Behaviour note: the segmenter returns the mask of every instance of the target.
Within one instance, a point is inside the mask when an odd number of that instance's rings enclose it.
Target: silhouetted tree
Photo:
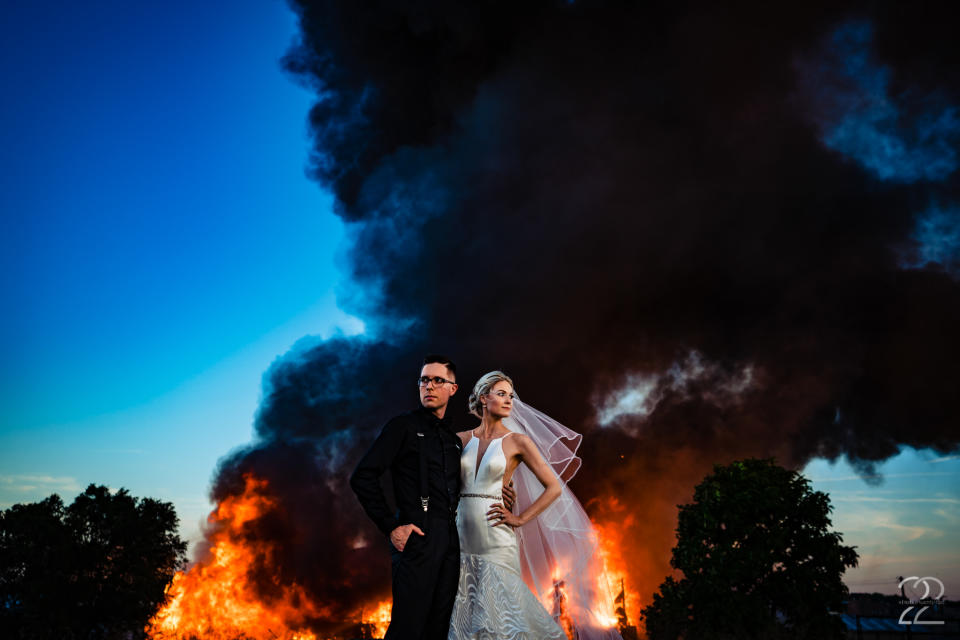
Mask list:
[[[826,639],[843,637],[843,626],[837,614],[848,591],[840,579],[846,568],[856,566],[858,557],[853,547],[842,546],[842,534],[829,531],[831,507],[826,493],[812,491],[804,476],[776,465],[773,460],[750,459],[717,466],[695,489],[693,504],[681,505],[671,565],[684,573],[680,581],[668,577],[643,613],[650,640],[675,640],[679,638],[703,640],[758,638],[767,639]]]
[[[185,565],[186,544],[177,534],[178,519],[172,504],[148,498],[134,499],[124,488],[112,493],[107,487],[90,485],[67,509],[57,494],[37,503],[15,505],[0,514],[0,624],[6,637],[23,640],[46,639],[143,638],[145,624],[165,599],[164,590],[176,572]]]

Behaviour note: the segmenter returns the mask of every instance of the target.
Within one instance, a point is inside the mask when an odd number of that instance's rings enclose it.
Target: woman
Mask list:
[[[599,625],[592,610],[597,576],[596,539],[588,518],[565,484],[580,465],[574,454],[581,436],[526,405],[515,396],[512,379],[498,370],[480,377],[469,399],[470,412],[482,419],[477,428],[459,433],[464,446],[461,458],[461,497],[457,518],[461,555],[460,579],[447,640],[538,639],[563,640],[568,637],[556,619],[572,624],[572,633],[584,640],[621,638],[616,631]],[[515,479],[519,516],[505,509],[500,501],[502,486]],[[554,602],[554,617],[547,613],[540,599]]]

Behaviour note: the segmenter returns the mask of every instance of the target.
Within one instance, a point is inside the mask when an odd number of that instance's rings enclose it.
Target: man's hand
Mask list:
[[[515,504],[516,496],[516,492],[513,487],[513,482],[511,478],[509,485],[503,485],[502,490],[503,502],[506,510],[512,512]]]
[[[420,528],[413,524],[408,524],[399,526],[392,530],[390,534],[390,539],[392,544],[398,551],[403,552],[410,535],[415,532],[421,536],[425,535]]]

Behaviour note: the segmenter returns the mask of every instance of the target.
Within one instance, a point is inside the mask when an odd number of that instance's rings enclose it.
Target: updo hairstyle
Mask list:
[[[514,387],[512,379],[506,374],[501,371],[496,370],[483,375],[476,383],[468,399],[468,410],[474,415],[482,419],[483,405],[480,400],[480,396],[487,395],[498,382],[505,381]]]

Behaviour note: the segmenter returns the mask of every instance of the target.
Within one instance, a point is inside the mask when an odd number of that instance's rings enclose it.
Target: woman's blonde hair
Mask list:
[[[514,388],[514,383],[508,375],[501,371],[496,370],[483,375],[476,383],[468,399],[468,408],[470,413],[482,419],[483,407],[479,397],[489,393],[493,386],[502,381],[508,382]]]

